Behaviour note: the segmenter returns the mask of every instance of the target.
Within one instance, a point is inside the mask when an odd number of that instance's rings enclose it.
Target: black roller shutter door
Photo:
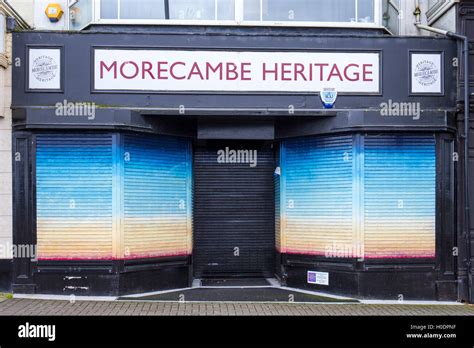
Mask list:
[[[273,276],[273,271],[275,243],[274,198],[273,174],[274,170],[273,151],[270,145],[257,142],[209,142],[204,146],[196,146],[194,157],[194,243],[193,260],[195,276],[200,277],[256,276]],[[254,168],[247,163],[218,163],[218,150],[232,149],[257,150],[257,164]]]

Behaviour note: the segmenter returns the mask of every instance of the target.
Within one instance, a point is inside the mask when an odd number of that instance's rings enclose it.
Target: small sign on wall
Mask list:
[[[444,94],[443,63],[443,57],[441,53],[412,52],[410,56],[411,68],[411,94]]]
[[[61,48],[29,48],[28,53],[28,90],[61,90]]]
[[[307,274],[307,282],[310,284],[325,285],[329,285],[329,273],[325,272],[308,271]]]

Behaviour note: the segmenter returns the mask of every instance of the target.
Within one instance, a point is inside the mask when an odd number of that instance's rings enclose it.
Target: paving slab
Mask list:
[[[0,303],[0,315],[4,316],[13,315],[41,316],[48,315],[56,316],[65,315],[91,315],[110,316],[123,315],[138,316],[142,315],[153,316],[177,316],[187,315],[196,316],[200,315],[219,316],[238,315],[236,316],[254,315],[285,316],[289,315],[296,316],[389,316],[474,316],[474,305],[430,304],[383,304],[339,303],[245,303],[209,303],[145,302],[135,301],[84,301],[46,300],[19,298],[5,300]]]

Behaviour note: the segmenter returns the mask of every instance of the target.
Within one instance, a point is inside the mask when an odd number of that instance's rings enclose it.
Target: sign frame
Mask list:
[[[428,50],[423,50],[416,49],[412,50],[409,50],[409,57],[408,61],[409,73],[409,96],[445,96],[445,55],[444,51]],[[426,56],[435,55],[439,56],[440,61],[439,72],[439,83],[440,85],[439,92],[419,91],[414,91],[414,84],[413,75],[414,73],[413,58],[415,55]]]
[[[126,51],[139,50],[162,51],[172,51],[225,52],[256,52],[269,53],[273,52],[278,53],[336,53],[340,54],[349,53],[372,53],[378,55],[378,67],[379,71],[378,92],[339,92],[338,95],[357,96],[383,96],[383,49],[317,49],[313,48],[307,49],[289,49],[232,47],[219,48],[211,47],[184,47],[178,46],[174,47],[168,46],[153,47],[149,46],[121,46],[99,45],[90,45],[90,88],[91,94],[154,94],[175,95],[186,94],[207,95],[211,94],[216,95],[297,95],[314,96],[314,91],[303,92],[299,91],[243,91],[201,90],[148,90],[124,89],[118,90],[112,89],[99,89],[95,88],[95,54],[96,50],[122,50]]]
[[[25,92],[30,93],[64,93],[64,86],[65,66],[66,68],[65,62],[64,45],[40,45],[30,44],[26,45],[25,54],[25,82]],[[30,88],[30,78],[32,78],[30,70],[30,50],[55,50],[59,51],[59,67],[58,71],[59,75],[59,88]]]

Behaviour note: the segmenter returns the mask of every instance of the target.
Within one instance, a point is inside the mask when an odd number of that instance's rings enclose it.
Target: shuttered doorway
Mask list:
[[[194,245],[193,256],[194,272],[196,277],[231,277],[270,276],[274,274],[275,227],[274,216],[274,188],[273,177],[274,169],[273,150],[270,144],[259,142],[208,141],[195,147],[194,160]],[[251,163],[242,151],[256,151],[256,163]]]

